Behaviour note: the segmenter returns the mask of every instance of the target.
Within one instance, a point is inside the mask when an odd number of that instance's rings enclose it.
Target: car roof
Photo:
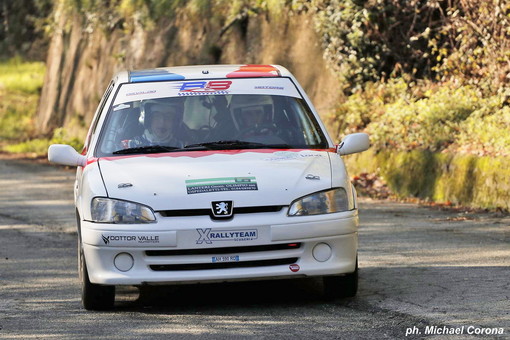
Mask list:
[[[202,79],[225,78],[246,78],[269,77],[276,77],[291,76],[289,71],[283,67],[278,65],[257,65],[250,64],[246,65],[207,65],[185,66],[168,67],[139,70],[133,70],[125,72],[121,72],[117,74],[117,78],[123,82],[145,82],[158,81],[181,80]]]

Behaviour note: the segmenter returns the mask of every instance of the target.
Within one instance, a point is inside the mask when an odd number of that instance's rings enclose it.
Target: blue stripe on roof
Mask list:
[[[137,83],[135,82],[154,81],[180,80],[185,80],[185,77],[181,75],[169,72],[163,69],[152,69],[148,70],[132,71],[129,74],[130,78],[130,82]]]

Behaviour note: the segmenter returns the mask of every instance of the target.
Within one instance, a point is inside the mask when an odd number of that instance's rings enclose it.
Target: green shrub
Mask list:
[[[0,62],[0,143],[23,140],[27,139],[34,135],[34,129],[33,120],[35,116],[40,92],[43,82],[45,67],[44,63],[40,62],[25,62],[21,58],[18,57]]]
[[[83,142],[78,138],[69,134],[64,128],[57,128],[54,132],[51,141],[50,139],[50,144],[66,144],[70,145],[78,151],[82,150],[83,146]]]
[[[475,111],[459,126],[460,132],[457,140],[458,148],[465,153],[470,153],[480,155],[510,156],[510,107],[506,106],[501,107],[499,100],[494,100],[498,98],[492,98],[492,100],[488,100],[485,106]]]
[[[338,138],[349,133],[364,131],[370,134],[372,146],[375,150],[384,150],[391,149],[399,151],[419,149],[420,150],[458,152],[479,155],[492,155],[497,156],[510,155],[510,108],[505,102],[505,94],[486,95],[479,89],[468,85],[460,86],[446,83],[439,86],[431,82],[407,83],[401,78],[382,83],[367,83],[364,89],[348,96],[346,101],[340,105],[335,114],[327,118],[327,122],[335,126],[334,130]]]
[[[480,157],[471,155],[440,153],[436,153],[425,150],[401,151],[389,150],[377,152],[370,150],[363,153],[345,157],[347,167],[350,174],[374,173],[387,183],[392,193],[401,198],[417,197],[423,200],[480,208],[510,210],[510,183],[508,179],[510,175],[510,157]]]
[[[2,150],[10,153],[25,154],[44,155],[47,151],[48,148],[51,144],[48,139],[33,139],[25,142],[14,144],[7,145],[2,148]]]
[[[372,120],[366,127],[366,131],[373,136],[373,142],[376,148],[385,148],[389,146],[396,149],[402,150],[419,148],[434,151],[442,150],[456,141],[456,136],[460,130],[459,125],[473,112],[480,107],[478,91],[467,87],[456,88],[440,87],[430,98],[416,99],[398,99],[393,103],[387,104],[383,115],[379,116],[377,120]]]
[[[32,139],[21,143],[12,144],[4,146],[2,149],[7,152],[14,153],[30,153],[38,155],[46,155],[48,147],[52,144],[66,144],[70,145],[78,151],[82,150],[83,144],[78,138],[70,136],[64,128],[59,128],[54,131],[53,137],[51,139],[43,138]]]
[[[45,64],[42,62],[25,62],[21,57],[15,57],[0,63],[0,93],[8,93],[13,92],[27,94],[38,94],[42,88],[45,70]]]
[[[35,132],[34,121],[40,94],[44,78],[45,66],[43,62],[27,62],[18,57],[0,62],[0,146],[3,151],[14,153],[26,153],[45,154],[50,143],[67,142],[76,147],[80,147],[80,143],[74,138],[70,137],[62,130],[56,130],[52,139],[34,139],[37,133]]]

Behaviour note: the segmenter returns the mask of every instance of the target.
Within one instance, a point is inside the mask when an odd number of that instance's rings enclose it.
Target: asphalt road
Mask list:
[[[72,194],[73,171],[26,161],[0,159],[0,339],[102,339],[237,338],[271,339],[275,338],[340,339],[399,339],[424,338],[439,339],[510,338],[510,216],[501,214],[448,211],[387,201],[360,200],[360,293],[356,298],[327,302],[322,299],[320,281],[307,280],[163,287],[139,291],[135,287],[118,290],[115,311],[105,312],[87,312],[81,308],[77,267]],[[455,332],[460,335],[444,335]]]

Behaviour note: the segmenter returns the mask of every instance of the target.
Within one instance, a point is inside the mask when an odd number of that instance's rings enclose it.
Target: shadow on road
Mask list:
[[[323,298],[322,283],[320,279],[295,279],[291,280],[276,280],[245,282],[163,286],[119,287],[117,293],[116,310],[141,311],[155,313],[172,313],[178,310],[187,312],[213,308],[218,309],[225,309],[250,306],[257,308],[270,305],[275,306],[298,306],[318,304],[329,302]],[[352,299],[336,300],[346,303]]]

